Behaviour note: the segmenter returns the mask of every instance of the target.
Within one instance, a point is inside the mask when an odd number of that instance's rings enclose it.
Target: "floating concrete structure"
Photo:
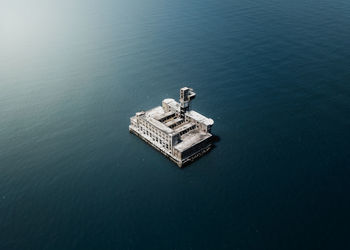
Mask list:
[[[130,118],[129,131],[142,139],[173,161],[181,168],[209,151],[212,146],[212,138],[211,129],[214,123],[212,119],[206,117],[190,109],[190,102],[194,99],[196,95],[191,88],[185,87],[180,89],[180,103],[172,99],[164,99],[161,106],[156,107],[150,110],[146,111],[137,112],[136,115]]]

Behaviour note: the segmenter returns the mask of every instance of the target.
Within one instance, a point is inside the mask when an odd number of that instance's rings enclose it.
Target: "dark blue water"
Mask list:
[[[161,1],[112,0],[92,1],[26,1],[14,0],[0,4],[0,249],[272,249],[349,249],[350,197],[350,2],[346,0],[275,0],[221,1],[197,0]],[[221,138],[214,150],[187,168],[181,169],[133,135],[128,132],[129,117],[137,111],[159,105],[162,99],[170,97],[178,98],[178,89],[186,85],[194,88],[198,95],[193,105],[196,110],[216,120],[212,131]]]

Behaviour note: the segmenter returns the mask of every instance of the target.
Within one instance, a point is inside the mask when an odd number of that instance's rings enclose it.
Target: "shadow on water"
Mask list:
[[[220,142],[221,138],[221,137],[217,135],[213,135],[212,137],[212,141],[213,143],[217,143]],[[212,145],[215,146],[215,144]]]
[[[205,156],[210,153],[210,152],[216,148],[217,148],[217,143],[220,142],[221,139],[220,136],[216,135],[213,135],[211,141],[212,144],[209,150],[204,153],[200,156],[190,161],[183,164],[180,169],[181,169],[185,168],[189,166],[193,163],[199,160],[204,156]]]

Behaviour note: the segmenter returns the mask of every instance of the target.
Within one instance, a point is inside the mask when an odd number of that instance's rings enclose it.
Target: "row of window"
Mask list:
[[[166,138],[164,137],[165,136],[161,137],[157,134],[151,131],[147,128],[146,127],[141,125],[140,128],[141,132],[145,135],[146,135],[151,138],[151,140],[158,143],[163,147],[167,149],[169,149],[169,145]]]
[[[172,114],[172,115],[165,117],[159,120],[159,121],[163,123],[164,122],[165,122],[170,119],[176,116],[174,115],[176,114]]]
[[[158,136],[164,139],[165,140],[170,138],[164,133],[163,133],[153,126],[146,121],[142,120],[140,120],[140,123],[147,128],[148,131],[152,132]]]
[[[182,135],[190,131],[191,130],[195,129],[196,127],[196,125],[195,125],[191,126],[191,127],[186,129],[186,130],[180,132],[180,135]]]

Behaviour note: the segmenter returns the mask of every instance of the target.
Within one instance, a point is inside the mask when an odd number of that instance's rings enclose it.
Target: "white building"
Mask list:
[[[173,99],[164,99],[161,106],[156,107],[150,110],[146,111],[137,112],[136,115],[130,118],[129,131],[135,134],[161,152],[175,162],[181,167],[185,164],[190,162],[207,152],[211,148],[212,142],[211,128],[214,123],[212,119],[206,117],[194,111],[189,108],[190,101],[194,99],[196,95],[191,88],[184,87],[180,89],[180,102],[177,102]]]

